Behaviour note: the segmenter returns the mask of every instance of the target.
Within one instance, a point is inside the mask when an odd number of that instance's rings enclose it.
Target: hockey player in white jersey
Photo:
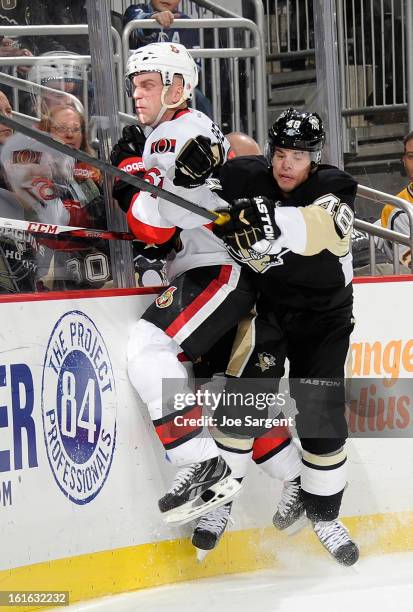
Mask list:
[[[209,512],[211,517],[239,491],[240,485],[233,479],[244,476],[244,468],[231,465],[232,474],[210,434],[198,424],[175,425],[176,410],[168,403],[165,390],[162,396],[162,381],[173,380],[175,390],[186,389],[187,372],[176,356],[183,350],[193,362],[249,312],[255,301],[255,294],[237,263],[230,259],[222,241],[213,234],[203,218],[144,192],[138,193],[125,184],[117,182],[113,193],[127,215],[130,228],[139,240],[162,245],[175,240],[175,257],[168,260],[168,277],[174,281],[146,312],[133,328],[128,346],[128,369],[130,380],[148,408],[157,433],[172,463],[185,469],[179,471],[170,491],[159,502],[160,509],[169,522],[185,522]],[[141,125],[153,128],[147,139],[138,125],[125,128],[121,139],[112,152],[112,163],[128,172],[144,176],[149,181],[181,195],[202,207],[212,210],[227,205],[201,181],[197,186],[195,177],[190,189],[178,187],[186,168],[175,170],[175,160],[185,142],[200,131],[208,143],[212,144],[211,168],[225,160],[229,145],[217,125],[200,112],[189,109],[187,104],[197,83],[196,65],[184,47],[167,43],[157,43],[141,48],[130,57],[127,65],[126,80],[134,99],[137,117]],[[189,406],[178,413],[188,419],[201,415],[202,406]],[[220,451],[226,458],[235,454]],[[225,525],[229,515],[226,511]]]
[[[204,218],[147,193],[134,191],[127,215],[130,228],[137,238],[147,243],[164,244],[175,237],[179,242],[176,257],[168,263],[168,277],[175,280],[145,313],[132,329],[128,349],[128,371],[131,382],[147,406],[156,431],[167,453],[168,460],[180,468],[170,490],[159,501],[159,508],[167,522],[185,522],[229,501],[241,488],[208,431],[197,423],[202,407],[190,406],[177,412],[173,404],[173,393],[187,391],[187,372],[176,356],[183,350],[193,361],[211,346],[253,306],[256,297],[240,273],[240,267],[231,260],[221,240],[215,237]],[[130,155],[112,156],[112,162],[132,173],[141,172],[144,165],[146,180],[186,197],[203,208],[215,209],[223,205],[223,201],[205,185],[192,189],[178,188],[173,185],[176,156],[189,138],[201,133],[214,144],[217,164],[225,159],[229,145],[218,127],[205,115],[187,107],[198,81],[197,65],[183,45],[167,43],[154,43],[138,49],[128,59],[126,71],[126,82],[134,101],[139,124],[153,129],[146,140],[136,125]],[[186,426],[179,426],[174,422],[177,415],[185,417]],[[168,394],[165,383],[169,379],[175,383]]]

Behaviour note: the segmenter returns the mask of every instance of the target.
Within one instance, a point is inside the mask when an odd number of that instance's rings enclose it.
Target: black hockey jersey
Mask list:
[[[240,157],[226,163],[220,170],[220,180],[222,188],[221,197],[230,202],[242,197],[265,196],[278,203],[280,207],[299,207],[303,213],[312,244],[310,249],[304,254],[298,254],[287,248],[282,248],[278,253],[260,255],[252,249],[242,253],[244,264],[257,273],[252,276],[252,281],[269,299],[273,294],[278,304],[282,303],[291,308],[314,308],[322,310],[351,299],[352,261],[349,246],[357,183],[351,176],[335,167],[327,165],[320,165],[307,181],[285,197],[281,192],[273,178],[272,169],[263,157]],[[334,240],[341,243],[341,251],[330,247]],[[318,215],[319,207],[323,209],[323,215]],[[329,221],[330,214],[334,222]],[[328,248],[322,248],[324,243]]]

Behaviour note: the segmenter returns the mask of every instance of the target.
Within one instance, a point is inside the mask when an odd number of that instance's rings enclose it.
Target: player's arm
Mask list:
[[[283,248],[287,248],[296,253],[305,256],[315,255],[325,249],[338,256],[344,256],[349,250],[350,237],[354,219],[354,194],[348,194],[345,200],[334,194],[329,194],[318,198],[308,207],[282,207],[268,198],[260,196],[236,201],[230,211],[231,219],[229,223],[217,228],[215,232],[234,248],[253,248],[261,253],[276,254]]]
[[[199,135],[197,137],[189,139],[182,147],[175,161],[175,177],[173,181],[174,185],[184,187],[191,189],[204,184],[206,179],[210,177],[214,170],[223,164],[226,158],[226,153],[222,142],[218,138],[214,143],[209,136]]]
[[[191,125],[181,126],[178,132],[173,121],[164,124],[156,137],[150,138],[146,144],[144,157],[146,169],[145,180],[174,193],[192,202],[201,208],[212,210],[228,205],[216,193],[211,191],[207,184],[200,184],[191,188],[175,184],[176,172],[175,162],[193,129]],[[150,194],[142,192],[134,199],[128,217],[131,229],[139,239],[143,239],[141,233],[136,235],[136,228],[131,223],[132,219],[139,223],[146,235],[150,234],[152,241],[158,243],[170,239],[173,228],[190,229],[207,225],[205,217],[186,210],[164,199],[154,197]],[[205,125],[205,133],[214,137],[209,124]]]
[[[227,206],[226,202],[220,198],[216,192],[210,189],[206,181],[213,169],[224,162],[230,145],[217,125],[209,121],[203,123],[182,125],[176,137],[176,148],[168,161],[169,167],[165,173],[164,188],[177,194],[204,209],[213,210]],[[206,225],[205,218],[180,208],[164,200],[160,201],[160,209],[164,217],[172,221],[179,227],[183,229],[189,229]],[[175,127],[174,122],[170,122],[166,127],[170,132],[170,137],[175,136]],[[208,164],[208,171],[203,172],[205,156],[209,159]],[[193,139],[194,127],[200,133]],[[196,151],[203,151],[197,155]]]
[[[122,136],[113,148],[110,157],[112,165],[134,176],[143,177],[145,171],[142,157],[146,140],[146,138],[141,128],[135,124],[123,127]],[[112,194],[122,210],[126,213],[131,205],[132,198],[140,192],[137,188],[124,181],[116,177],[114,182]]]
[[[354,206],[352,197],[345,197],[333,194],[328,194],[317,199],[314,203],[307,207],[301,207],[297,209],[301,216],[301,223],[302,243],[299,250],[294,251],[306,256],[315,255],[325,249],[340,257],[348,253],[350,245],[351,233],[354,222]],[[283,213],[281,208],[278,213]],[[277,216],[281,222],[280,215]]]
[[[152,197],[126,182],[116,178],[113,187],[113,196],[117,201],[120,207],[127,215],[127,220],[130,230],[137,239],[147,244],[161,244],[167,242],[175,232],[175,227],[165,222],[161,217]],[[111,161],[113,165],[130,174],[141,178],[145,178],[150,182],[154,183],[157,177],[145,171],[144,160],[143,162],[146,141],[145,132],[137,125],[123,127],[122,136],[111,152]]]

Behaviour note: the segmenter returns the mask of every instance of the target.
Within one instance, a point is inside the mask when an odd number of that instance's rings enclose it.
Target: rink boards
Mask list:
[[[157,510],[157,500],[166,489],[175,470],[164,461],[162,448],[152,432],[150,421],[127,379],[125,352],[129,330],[134,321],[157,296],[149,289],[67,295],[9,296],[1,298],[0,419],[0,525],[2,590],[69,590],[71,601],[200,577],[277,566],[285,540],[271,528],[271,519],[280,488],[252,464],[243,491],[233,510],[235,525],[204,563],[198,564],[188,538],[190,527],[167,528]],[[411,277],[375,282],[360,282],[355,285],[356,328],[352,339],[352,375],[368,379],[359,394],[368,411],[349,420],[353,434],[369,434],[348,442],[349,482],[344,498],[342,515],[361,545],[362,554],[413,550],[413,489],[411,485],[413,449],[410,438],[413,427],[412,393],[398,379],[411,378],[413,369],[413,339],[411,319]],[[297,548],[319,550],[309,529],[294,538]]]

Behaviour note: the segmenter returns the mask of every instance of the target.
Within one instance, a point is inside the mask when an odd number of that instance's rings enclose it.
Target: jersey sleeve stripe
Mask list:
[[[127,214],[127,220],[130,230],[138,240],[151,244],[161,244],[166,242],[175,234],[175,227],[162,228],[149,225],[137,219],[132,212],[132,207],[130,207]]]

